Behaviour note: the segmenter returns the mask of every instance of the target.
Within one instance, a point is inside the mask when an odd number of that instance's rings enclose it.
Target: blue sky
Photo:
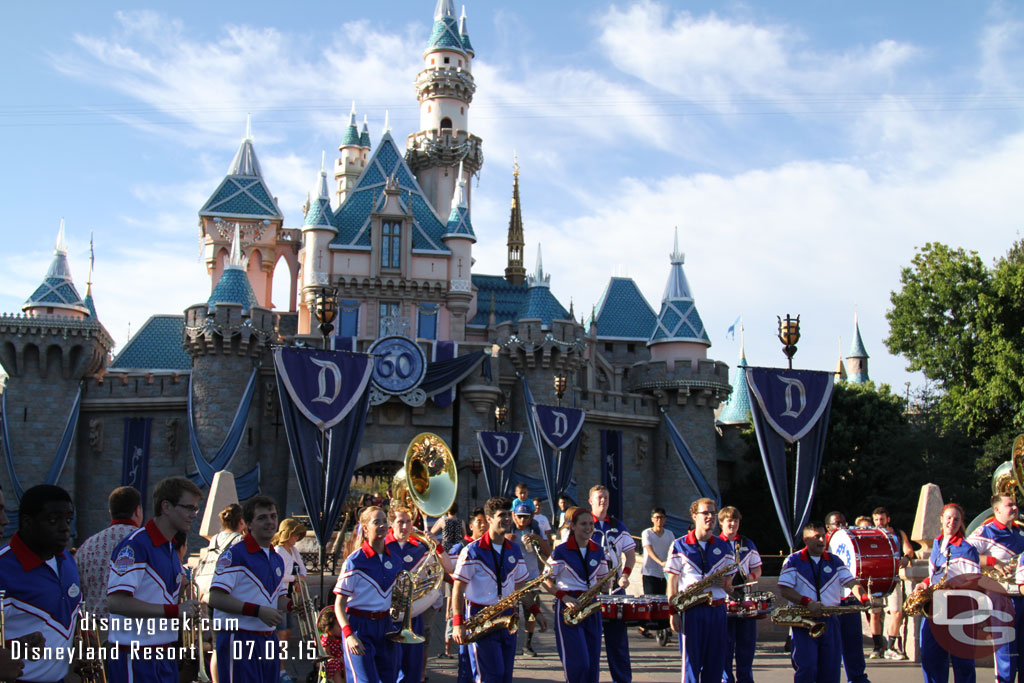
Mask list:
[[[742,313],[751,364],[782,364],[774,316],[800,313],[804,327],[796,365],[829,370],[849,346],[854,310],[858,310],[873,377],[903,391],[904,381],[921,382],[882,346],[888,297],[917,246],[935,240],[976,250],[990,261],[1020,236],[1020,170],[1024,147],[1024,7],[1012,2],[805,3],[509,2],[490,0],[466,6],[478,90],[469,114],[471,129],[484,139],[485,166],[473,185],[473,222],[478,235],[475,273],[503,271],[513,149],[518,151],[529,269],[540,241],[555,294],[579,313],[595,304],[612,273],[631,275],[657,310],[668,272],[673,230],[677,225],[688,278],[714,345],[709,355],[733,364],[739,350],[725,329]],[[94,290],[99,316],[120,344],[153,313],[175,313],[208,296],[209,281],[198,259],[197,211],[225,173],[251,111],[255,144],[268,182],[292,227],[301,221],[300,207],[316,177],[322,149],[335,156],[353,99],[377,142],[387,109],[396,141],[419,128],[413,83],[432,22],[433,1],[295,4],[245,2],[156,4],[74,3],[45,7],[27,2],[10,7],[0,80],[0,140],[6,161],[0,198],[8,214],[0,271],[0,311],[16,311],[43,277],[61,216],[66,218],[72,272],[84,294],[90,230],[97,236]]]

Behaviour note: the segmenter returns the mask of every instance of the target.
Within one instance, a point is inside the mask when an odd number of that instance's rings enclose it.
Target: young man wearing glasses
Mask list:
[[[179,533],[186,534],[197,516],[202,496],[200,489],[185,477],[171,477],[158,482],[153,493],[154,517],[119,543],[113,551],[107,589],[110,618],[108,640],[111,646],[106,672],[110,683],[118,683],[136,680],[158,683],[175,683],[178,679],[178,660],[168,652],[177,647],[179,619],[197,617],[198,602],[190,600],[179,603],[182,571],[181,559],[171,540]]]

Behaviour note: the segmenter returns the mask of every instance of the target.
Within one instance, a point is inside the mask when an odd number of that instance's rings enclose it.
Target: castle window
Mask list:
[[[346,337],[357,337],[359,333],[359,316],[360,302],[357,300],[351,300],[343,299],[339,301],[340,321],[338,331],[339,336]]]
[[[462,60],[460,60],[462,59],[458,60],[458,66],[461,67],[462,67]]]
[[[612,343],[606,342],[604,345],[604,349],[606,353],[612,353],[614,350],[614,344]]]
[[[627,352],[630,353],[634,353],[635,351],[635,344],[633,343],[628,343],[627,346]]]
[[[464,107],[460,107],[460,114],[465,114],[465,107],[463,106]]]
[[[431,65],[435,65],[435,59],[433,58],[431,58],[430,63]]]
[[[450,57],[446,57],[448,56],[444,57],[444,64],[450,64]]]
[[[452,127],[452,122],[450,118],[446,117],[441,120],[440,124],[440,128],[443,130],[448,129],[446,130],[451,131]]]
[[[400,302],[380,302],[378,306],[379,319],[378,322],[378,337],[385,337],[385,320],[388,318],[396,318],[400,316],[401,310],[401,306]]]
[[[437,335],[439,304],[435,303],[420,303],[418,306],[417,337],[423,339],[437,340]]]
[[[382,225],[381,242],[381,259],[380,264],[382,268],[401,268],[401,223],[384,222]]]

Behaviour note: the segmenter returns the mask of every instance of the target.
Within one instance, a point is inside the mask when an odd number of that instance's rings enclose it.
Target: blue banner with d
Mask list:
[[[482,468],[489,496],[510,496],[512,488],[512,472],[524,438],[523,434],[519,432],[477,432],[477,439],[481,454]]]
[[[808,521],[818,478],[827,431],[832,395],[834,372],[751,367],[746,369],[746,381],[754,399],[751,403],[754,427],[778,518],[791,548],[796,547],[802,528]],[[786,453],[786,443],[797,443],[795,489],[792,499],[789,494]]]

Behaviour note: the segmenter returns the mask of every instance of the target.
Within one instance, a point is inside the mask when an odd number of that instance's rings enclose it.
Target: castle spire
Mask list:
[[[842,346],[842,338],[840,335],[838,345],[838,357],[836,369],[834,373],[834,381],[845,381],[848,377],[846,369],[844,364]]]
[[[461,237],[470,239],[475,242],[475,234],[470,219],[470,215],[466,197],[466,181],[464,175],[463,165],[460,161],[456,187],[452,201],[452,207],[447,224],[446,232],[442,239],[447,239],[453,237]]]
[[[90,253],[88,277],[86,294],[83,301],[85,305],[89,310],[91,318],[95,320],[97,316],[91,289],[94,267],[94,247],[93,232],[90,230],[90,245],[89,249]]]
[[[868,355],[865,349],[859,327],[858,314],[855,310],[854,321],[854,329],[853,338],[850,349],[847,354],[847,370],[850,382],[856,384],[862,384],[869,381],[868,368]]]
[[[527,283],[530,288],[537,287],[550,287],[550,274],[545,274],[542,262],[542,255],[541,244],[538,243],[536,266],[535,273],[527,278]]]
[[[510,284],[519,285],[525,283],[526,275],[523,258],[525,243],[520,204],[519,185],[519,178],[520,168],[518,164],[517,156],[514,151],[513,175],[514,180],[507,240],[507,266],[505,270],[505,278]]]
[[[346,130],[339,148],[341,150],[347,147],[360,147],[360,134],[357,125],[355,102],[353,100],[351,108],[349,125]]]
[[[471,43],[467,28],[467,17],[465,7],[465,5],[462,5],[459,23],[459,33],[462,46],[466,53],[471,57],[475,56],[475,53]]]
[[[728,401],[720,413],[716,423],[721,425],[740,424],[746,423],[751,409],[749,390],[746,379],[745,370],[748,366],[747,360],[745,356],[744,324],[740,324],[741,337],[740,356],[733,376],[732,389]]]
[[[676,227],[673,251],[670,255],[670,273],[663,296],[661,310],[654,330],[647,344],[652,348],[652,356],[679,357],[706,357],[706,349],[712,345],[699,314],[683,269],[685,257],[679,248],[678,229]],[[655,350],[654,346],[664,344],[669,348]]]
[[[26,301],[21,309],[30,315],[59,315],[77,317],[86,317],[91,313],[74,286],[67,256],[68,251],[65,235],[65,222],[62,217],[55,245],[53,258],[43,281]]]

